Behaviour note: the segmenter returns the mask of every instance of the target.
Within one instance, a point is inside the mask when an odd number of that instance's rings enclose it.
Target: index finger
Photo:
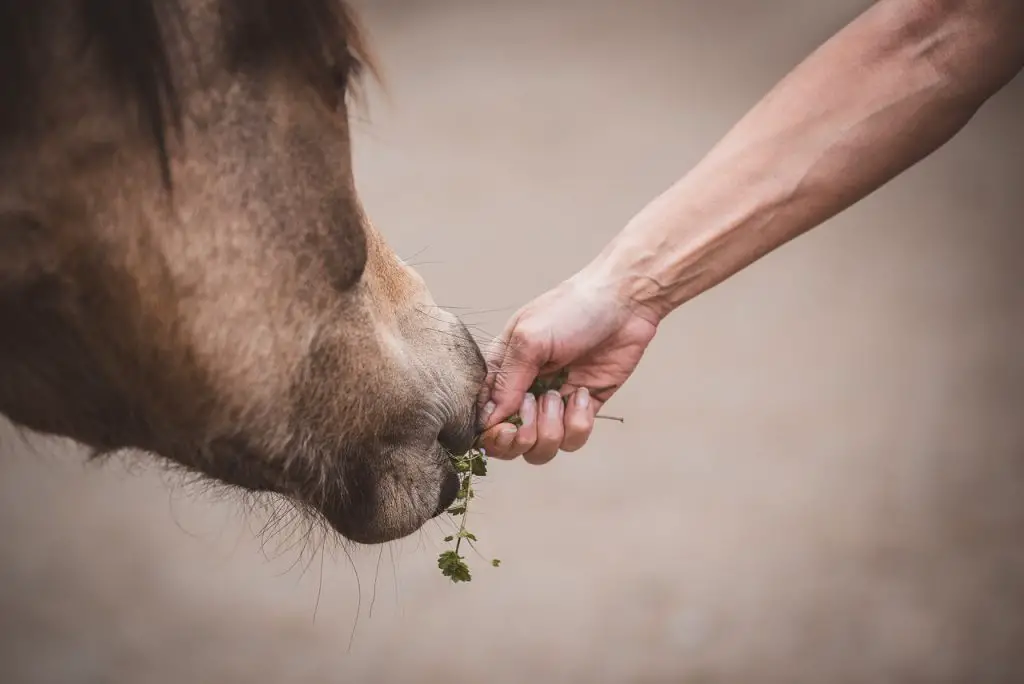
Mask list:
[[[483,429],[487,429],[506,419],[518,411],[527,392],[546,360],[543,356],[543,351],[533,335],[518,326],[518,322],[513,322],[497,341],[490,354],[486,384],[485,403],[483,410]]]

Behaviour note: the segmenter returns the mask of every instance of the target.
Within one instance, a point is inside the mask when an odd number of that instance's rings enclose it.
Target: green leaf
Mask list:
[[[451,535],[447,535],[449,536],[444,537],[443,541],[446,542],[450,542],[454,540],[454,537]]]
[[[447,510],[450,515],[457,516],[465,514],[467,510],[465,506],[455,506]]]
[[[463,558],[453,551],[445,551],[439,555],[438,562],[438,566],[444,576],[448,577],[454,582],[465,582],[471,580],[471,574],[468,567]]]
[[[528,391],[535,396],[539,398],[541,395],[550,390],[558,390],[567,382],[569,375],[569,368],[563,368],[553,378],[547,379],[538,377],[534,381]]]
[[[501,562],[499,559],[495,558],[491,560],[491,565],[496,568],[500,566]]]
[[[471,465],[471,474],[483,478],[487,473],[487,466],[485,461],[481,456],[472,460]]]
[[[458,563],[462,562],[462,558],[455,551],[449,550],[441,553],[438,558],[438,567],[443,570],[449,568]]]
[[[471,541],[478,541],[475,535],[468,531],[464,530],[458,533],[458,537],[467,539]]]
[[[469,582],[472,578],[469,568],[465,563],[462,563],[445,573],[451,579],[453,583],[464,582]]]

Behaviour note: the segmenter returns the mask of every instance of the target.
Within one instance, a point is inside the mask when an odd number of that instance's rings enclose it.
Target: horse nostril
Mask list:
[[[457,427],[449,426],[445,427],[440,433],[437,438],[438,442],[450,453],[458,455],[465,454],[475,443],[477,436],[474,422],[468,421]]]
[[[445,478],[440,489],[439,500],[439,505],[433,516],[436,517],[444,513],[452,504],[455,500],[459,490],[460,482],[458,476],[454,473],[448,473]]]

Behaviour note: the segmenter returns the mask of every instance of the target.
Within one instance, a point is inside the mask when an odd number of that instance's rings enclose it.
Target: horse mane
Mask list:
[[[68,16],[59,10],[70,8],[82,28],[82,48],[95,50],[106,76],[121,95],[138,103],[141,122],[156,148],[165,184],[171,186],[166,137],[170,131],[180,132],[181,116],[173,66],[185,56],[170,53],[170,48],[187,39],[181,5],[186,0],[0,0],[0,128],[0,141],[21,132],[32,121],[46,77],[47,43],[53,18]],[[373,69],[359,28],[348,5],[340,0],[218,0],[228,60],[233,68],[257,67],[283,59],[292,60],[328,91],[344,95],[364,67]]]

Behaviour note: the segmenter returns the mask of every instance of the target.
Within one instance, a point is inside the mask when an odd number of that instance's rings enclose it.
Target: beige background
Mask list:
[[[859,205],[692,302],[667,322],[633,380],[606,409],[626,417],[626,424],[601,423],[588,448],[543,468],[499,463],[481,489],[475,526],[483,548],[506,561],[497,571],[478,560],[472,585],[448,586],[434,565],[444,531],[436,525],[392,548],[321,553],[317,539],[302,557],[287,525],[262,548],[255,534],[267,517],[177,482],[144,462],[90,465],[61,445],[19,438],[5,423],[0,429],[0,677],[3,683],[523,682],[1024,682],[1024,429],[1017,425],[1024,406],[1024,279],[1021,275],[1024,159],[1024,83],[1018,78],[945,149]],[[582,266],[641,205],[681,174],[784,72],[866,3],[811,0],[414,2],[364,0],[365,16],[388,80],[390,99],[376,91],[357,129],[357,179],[369,212],[399,252],[417,263],[441,304],[459,308],[482,331],[496,332],[514,308]]]

